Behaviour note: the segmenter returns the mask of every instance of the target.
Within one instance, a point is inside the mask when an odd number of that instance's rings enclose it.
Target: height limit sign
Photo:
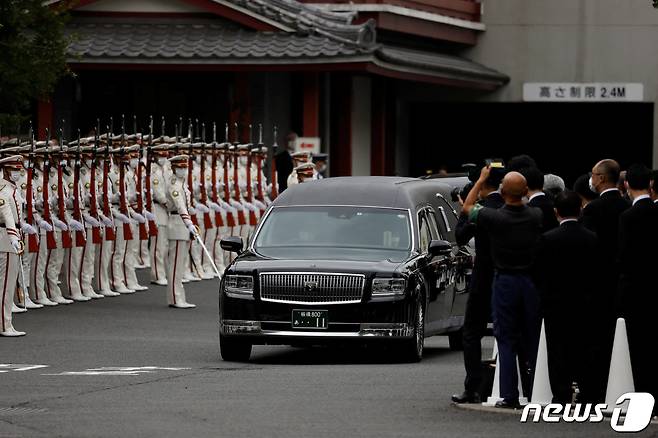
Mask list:
[[[527,102],[636,102],[643,101],[644,88],[642,83],[525,83],[523,86],[523,100]]]

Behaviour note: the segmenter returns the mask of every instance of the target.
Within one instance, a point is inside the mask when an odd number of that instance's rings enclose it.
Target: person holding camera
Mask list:
[[[542,210],[525,206],[524,199],[528,191],[527,182],[519,172],[508,172],[502,180],[501,193],[506,205],[498,209],[485,207],[476,203],[478,194],[491,174],[491,167],[487,165],[464,202],[463,211],[477,227],[489,236],[494,270],[494,277],[492,289],[492,311],[495,337],[498,345],[500,370],[500,394],[503,399],[495,405],[501,408],[520,408],[519,399],[517,365],[517,356],[521,355],[524,359],[521,365],[522,379],[529,394],[535,366],[540,327],[540,311],[539,294],[535,287],[531,275],[542,227]]]
[[[481,365],[482,352],[481,341],[486,332],[487,325],[491,317],[491,287],[494,275],[494,267],[490,251],[490,245],[488,233],[483,229],[478,229],[475,223],[470,222],[467,216],[463,211],[455,229],[457,244],[462,245],[467,245],[471,238],[475,239],[476,255],[466,308],[463,329],[463,339],[464,365],[466,373],[463,393],[452,395],[452,401],[456,403],[479,403],[481,399],[482,370]],[[478,195],[478,205],[496,210],[504,205],[504,201],[498,189],[502,180],[503,172],[497,170],[491,173],[487,179],[482,183]]]

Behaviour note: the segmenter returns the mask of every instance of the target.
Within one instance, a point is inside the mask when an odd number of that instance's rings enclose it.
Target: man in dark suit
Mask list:
[[[655,311],[658,304],[658,289],[655,282],[655,250],[658,245],[656,225],[658,221],[657,209],[650,197],[650,170],[642,164],[628,167],[626,178],[627,193],[632,200],[632,207],[621,214],[619,226],[619,314],[626,319],[627,332],[636,392],[650,392],[654,397],[658,397],[653,356],[653,347],[656,342],[655,328],[651,322],[655,317]]]
[[[579,382],[581,394],[590,389],[582,382],[587,373],[583,366],[586,359],[583,348],[597,332],[585,324],[583,316],[589,312],[589,303],[597,288],[590,274],[594,272],[598,264],[595,259],[597,252],[597,238],[595,234],[584,227],[579,221],[582,205],[580,196],[574,192],[564,192],[557,195],[555,203],[559,227],[544,233],[540,241],[536,266],[538,286],[541,292],[543,313],[546,331],[550,380],[555,403],[572,403],[572,382]]]
[[[599,198],[591,201],[583,212],[583,225],[595,233],[599,241],[600,263],[596,271],[601,287],[597,298],[592,304],[592,308],[587,317],[592,327],[599,327],[599,334],[592,340],[590,356],[592,363],[590,374],[593,386],[590,395],[592,399],[582,401],[591,402],[604,401],[616,319],[615,304],[618,279],[617,262],[619,234],[619,216],[631,206],[622,196],[617,187],[620,173],[620,166],[616,161],[609,159],[600,161],[593,167],[590,185],[593,190],[599,194]]]
[[[475,238],[476,255],[472,278],[469,287],[469,294],[465,314],[463,333],[464,364],[466,372],[465,389],[462,394],[456,394],[452,396],[452,401],[456,403],[480,403],[480,386],[482,382],[482,358],[481,339],[485,334],[487,325],[491,318],[491,286],[493,281],[494,269],[491,257],[489,237],[486,231],[480,229],[473,223],[468,221],[467,215],[462,213],[456,227],[456,239],[459,245],[466,245],[471,238]],[[502,179],[502,172],[492,172],[480,189],[478,203],[484,207],[497,209],[504,205],[504,201],[498,190]]]
[[[531,167],[521,170],[521,174],[525,177],[528,185],[528,206],[538,208],[542,211],[543,217],[542,228],[542,232],[548,231],[558,226],[558,222],[555,214],[553,201],[543,192],[544,176],[542,172],[536,167]]]
[[[295,149],[295,145],[297,138],[297,134],[293,132],[287,135],[286,143],[286,147],[275,156],[278,185],[278,191],[280,193],[287,189],[287,179],[292,172],[294,167],[291,154]]]

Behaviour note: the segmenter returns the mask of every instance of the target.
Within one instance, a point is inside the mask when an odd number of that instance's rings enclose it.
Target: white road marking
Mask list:
[[[47,365],[42,365],[20,364],[0,364],[0,373],[6,373],[12,371],[26,371],[49,367]]]
[[[191,368],[158,367],[155,366],[147,366],[143,367],[112,367],[90,368],[83,371],[69,371],[60,373],[48,374],[41,374],[47,376],[97,376],[101,375],[108,376],[127,376],[153,373],[159,371],[175,371],[190,370]]]

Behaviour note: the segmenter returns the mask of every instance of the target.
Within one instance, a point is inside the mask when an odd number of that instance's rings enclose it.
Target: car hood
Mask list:
[[[262,258],[253,254],[242,254],[234,263],[230,268],[230,272],[241,273],[282,272],[338,273],[349,273],[378,274],[389,275],[399,270],[403,263],[398,262],[384,261],[353,261],[331,260],[286,260]]]

